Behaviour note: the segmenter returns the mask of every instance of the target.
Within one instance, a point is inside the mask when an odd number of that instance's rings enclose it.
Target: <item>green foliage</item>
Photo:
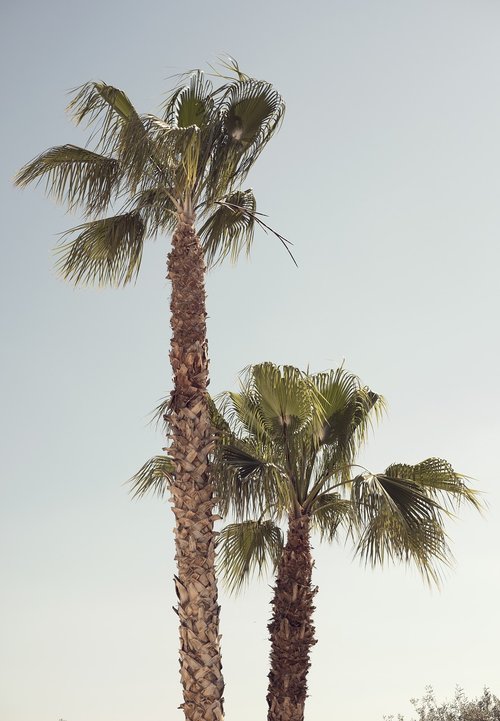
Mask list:
[[[139,268],[144,241],[162,231],[171,231],[179,220],[199,218],[201,239],[210,264],[229,256],[234,260],[242,250],[249,251],[256,225],[274,233],[290,252],[285,239],[266,225],[256,210],[256,201],[252,191],[241,187],[249,171],[281,122],[285,105],[278,92],[269,83],[246,76],[232,59],[225,66],[231,74],[217,86],[199,70],[181,78],[163,106],[163,117],[138,113],[124,91],[102,82],[89,82],[75,90],[68,109],[76,124],[86,123],[91,130],[90,143],[95,145],[93,150],[72,145],[56,146],[36,157],[20,170],[15,181],[18,186],[44,182],[47,194],[81,212],[90,221],[67,232],[78,234],[77,238],[58,249],[60,256],[58,268],[65,278],[77,284],[93,283],[123,285],[133,280]],[[102,214],[110,211],[112,217],[102,218]]]
[[[72,281],[76,284],[82,283],[104,285],[108,284],[123,285],[131,281],[138,273],[142,256],[145,228],[143,219],[138,210],[120,215],[92,221],[71,229],[64,235],[77,234],[75,238],[62,242],[57,249],[58,258],[56,266],[63,278]]]
[[[139,470],[128,482],[131,487],[131,493],[134,498],[139,498],[144,496],[150,494],[163,498],[172,480],[175,469],[172,459],[167,456],[156,456],[147,461]]]
[[[355,553],[370,565],[382,564],[388,560],[413,563],[428,582],[439,583],[439,565],[450,563],[451,557],[443,524],[450,510],[465,502],[480,508],[476,492],[468,486],[466,478],[456,472],[446,460],[431,458],[417,464],[393,464],[378,475],[367,471],[354,476],[356,456],[373,422],[379,419],[384,409],[384,400],[343,368],[312,375],[293,367],[266,363],[250,367],[243,375],[239,393],[229,392],[220,397],[219,410],[226,420],[227,428],[221,432],[212,468],[221,513],[242,523],[240,533],[244,535],[252,519],[266,519],[276,525],[285,523],[290,515],[299,513],[310,517],[312,527],[324,540],[333,541],[341,529],[355,541]],[[219,545],[224,561],[220,568],[230,589],[238,589],[244,580],[238,575],[251,573],[253,564],[243,562],[241,554],[236,554],[233,567],[230,562],[231,554],[225,547],[228,539],[223,533]],[[231,540],[236,536],[235,526],[231,526]]]
[[[419,700],[413,699],[412,703],[416,712],[416,717],[411,721],[500,721],[500,700],[485,687],[480,697],[473,699],[468,699],[459,687],[456,691],[453,700],[439,704],[436,700],[432,687],[427,687],[425,695]],[[394,716],[387,716],[385,721],[394,721]],[[404,721],[403,715],[397,715],[397,721]]]
[[[228,588],[232,591],[237,591],[255,571],[259,575],[263,574],[269,567],[274,571],[279,561],[283,548],[283,535],[281,529],[270,520],[258,520],[226,525],[220,534],[218,542],[220,550],[218,561],[218,565]]]

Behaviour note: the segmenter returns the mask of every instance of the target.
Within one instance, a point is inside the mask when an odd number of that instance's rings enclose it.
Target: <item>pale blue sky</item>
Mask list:
[[[147,423],[148,412],[170,388],[166,237],[148,246],[137,286],[124,290],[74,290],[55,277],[51,252],[59,232],[78,222],[34,189],[22,192],[10,187],[15,170],[49,145],[87,140],[65,117],[66,91],[92,78],[123,87],[142,112],[156,111],[174,73],[215,61],[222,52],[236,56],[245,71],[274,82],[288,105],[284,125],[250,177],[262,210],[294,244],[298,271],[272,238],[257,234],[252,260],[218,269],[208,280],[212,392],[234,387],[239,370],[250,363],[269,359],[319,370],[344,364],[389,401],[389,414],[363,454],[364,463],[377,472],[395,459],[415,462],[431,455],[446,457],[484,491],[490,507],[484,520],[468,511],[448,527],[457,561],[440,592],[427,590],[414,572],[398,567],[375,572],[361,568],[348,547],[316,547],[317,627],[306,721],[381,721],[383,714],[409,710],[409,700],[433,683],[440,697],[452,694],[456,683],[475,696],[487,684],[499,695],[500,527],[498,479],[499,396],[498,283],[500,224],[500,4],[491,0],[335,0],[329,2],[173,3],[156,1],[4,2],[1,14],[3,217],[2,280],[2,453],[0,719],[7,721],[154,721],[180,719],[176,619],[174,613],[172,515],[166,503],[131,503],[122,484],[164,441]],[[221,595],[227,721],[265,718],[269,586],[262,581],[236,601]]]

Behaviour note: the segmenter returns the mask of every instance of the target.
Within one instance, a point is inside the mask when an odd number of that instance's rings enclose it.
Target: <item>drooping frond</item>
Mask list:
[[[219,201],[215,201],[216,209],[209,214],[199,233],[202,240],[208,265],[213,266],[222,261],[229,256],[234,263],[244,250],[248,256],[252,246],[255,228],[258,227],[266,233],[274,236],[279,240],[294,263],[298,267],[297,263],[290,247],[291,242],[265,222],[262,214],[256,211],[256,202],[251,189],[244,191],[235,191]],[[203,212],[203,217],[207,216],[206,207]]]
[[[130,212],[120,215],[85,223],[67,232],[65,236],[77,233],[76,237],[59,245],[56,250],[58,255],[57,268],[62,277],[76,284],[125,285],[134,279],[138,272],[141,259],[145,232],[145,224],[139,212]]]
[[[97,140],[97,148],[106,154],[117,158],[121,161],[123,172],[127,178],[131,192],[135,191],[143,176],[155,167],[154,150],[151,145],[151,140],[141,118],[124,92],[103,82],[89,82],[77,89],[74,98],[68,105],[68,109],[78,125],[86,119],[89,125],[97,125],[92,137]]]
[[[341,497],[338,493],[322,493],[316,498],[311,511],[312,528],[319,533],[321,539],[331,542],[337,537],[340,527],[344,527],[348,534],[352,525],[355,521],[352,511],[352,507],[351,502]]]
[[[426,493],[421,485],[408,479],[390,477],[385,474],[373,475],[365,474],[355,478],[352,484],[351,499],[353,503],[353,510],[358,517],[363,530],[356,551],[364,560],[372,565],[382,564],[386,559],[401,560],[405,562],[413,562],[427,581],[438,583],[439,577],[437,562],[447,564],[451,561],[451,554],[447,544],[442,514],[443,509]]]
[[[66,201],[70,209],[81,205],[87,214],[100,213],[109,205],[112,195],[118,191],[120,176],[120,163],[116,160],[77,146],[68,144],[49,149],[28,163],[20,170],[15,179],[15,184],[20,187],[24,187],[33,182],[38,183],[45,180],[46,192],[59,202]]]
[[[147,461],[139,470],[128,482],[130,484],[132,497],[137,498],[150,494],[163,498],[169,486],[172,481],[175,470],[173,462],[171,458],[167,456],[156,456]]]
[[[139,191],[131,200],[130,205],[141,214],[147,224],[150,236],[154,237],[158,232],[165,231],[173,232],[178,222],[177,213],[177,209],[170,195],[163,186],[156,186]]]
[[[216,447],[211,467],[219,511],[224,517],[231,513],[239,520],[253,516],[260,516],[270,508],[275,507],[285,510],[290,507],[290,488],[286,478],[274,464],[267,461],[265,454],[266,450],[258,441],[250,439],[241,440],[225,432]]]
[[[68,109],[77,125],[86,120],[89,125],[99,120],[103,123],[104,132],[114,123],[116,115],[123,120],[129,120],[137,112],[126,94],[117,88],[102,82],[94,82],[90,81],[75,89],[73,98],[68,105]]]
[[[403,464],[393,464],[386,469],[385,475],[390,478],[404,478],[415,482],[425,489],[425,492],[436,498],[446,507],[457,508],[463,503],[468,503],[478,510],[483,507],[476,491],[467,485],[467,477],[456,472],[447,460],[436,458],[429,458],[415,465]]]
[[[199,231],[208,265],[211,266],[229,256],[234,263],[243,250],[249,255],[254,235],[256,206],[255,198],[252,189],[244,191],[235,191],[218,202],[214,211],[207,219]]]
[[[278,563],[283,549],[283,535],[279,527],[270,520],[257,520],[228,525],[220,533],[217,544],[218,550],[218,570],[226,586],[230,592],[237,592],[255,571],[261,576],[267,569],[274,570]]]

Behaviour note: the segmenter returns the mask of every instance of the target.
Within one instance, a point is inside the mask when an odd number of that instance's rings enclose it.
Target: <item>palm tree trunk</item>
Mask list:
[[[311,585],[312,563],[309,534],[309,516],[301,515],[298,517],[290,515],[287,541],[278,569],[278,574],[272,602],[273,612],[272,619],[268,627],[271,643],[269,683],[267,696],[268,708],[268,721],[303,721],[305,701],[307,694],[307,675],[310,665],[309,656],[311,647],[316,643],[312,618],[314,608],[313,599],[317,590]]]
[[[171,497],[175,519],[175,538],[178,573],[175,582],[178,599],[177,613],[179,618],[180,648],[180,670],[184,701],[182,705],[186,721],[222,721],[224,686],[220,651],[219,610],[215,572],[213,494],[208,471],[208,458],[213,442],[207,399],[208,366],[204,277],[206,269],[202,250],[191,219],[182,219],[173,236],[168,262],[168,277],[172,283],[171,300],[171,319],[172,335],[170,356],[174,383],[167,420],[171,441],[170,453],[175,465],[175,479],[171,487]]]

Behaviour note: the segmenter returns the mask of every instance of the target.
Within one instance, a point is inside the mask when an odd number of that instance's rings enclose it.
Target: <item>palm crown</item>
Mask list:
[[[283,537],[278,525],[291,516],[308,516],[312,527],[326,540],[333,540],[342,524],[357,540],[356,552],[368,562],[376,565],[388,558],[413,561],[428,580],[438,580],[436,561],[448,562],[450,555],[444,530],[444,514],[463,500],[478,506],[476,494],[446,460],[431,458],[415,465],[393,464],[382,473],[372,473],[355,465],[355,458],[372,420],[379,418],[384,407],[383,399],[362,385],[357,377],[342,369],[311,375],[289,366],[281,367],[267,363],[251,367],[244,379],[239,393],[226,393],[220,407],[227,421],[221,432],[221,444],[214,470],[214,477],[223,515],[233,514],[238,522],[227,526],[221,533],[219,565],[230,588],[237,589],[253,570],[262,570],[268,561],[276,565],[283,550]]]
[[[252,191],[241,186],[254,162],[279,125],[284,112],[284,104],[280,95],[269,83],[252,78],[241,72],[235,61],[230,61],[231,76],[217,87],[200,70],[182,78],[178,86],[166,100],[161,117],[149,114],[140,115],[124,92],[103,82],[90,82],[77,89],[68,107],[77,125],[85,121],[94,128],[91,138],[95,150],[68,144],[49,149],[24,166],[15,178],[18,186],[45,180],[47,193],[83,213],[87,221],[68,231],[58,249],[58,269],[64,277],[76,283],[125,284],[134,279],[139,269],[145,239],[163,231],[172,231],[181,217],[193,222],[195,215],[201,220],[199,232],[208,262],[214,262],[229,254],[236,257],[243,248],[249,249],[256,223],[269,230],[256,211],[256,201]]]

